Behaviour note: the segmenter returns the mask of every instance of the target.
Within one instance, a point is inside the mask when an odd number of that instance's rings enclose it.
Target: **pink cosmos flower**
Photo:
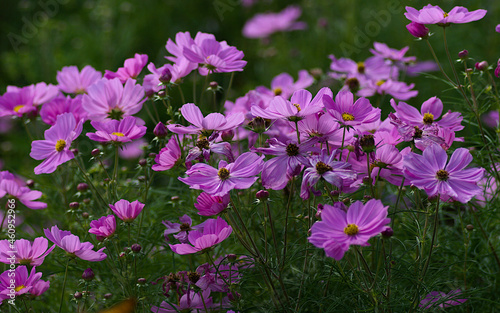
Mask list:
[[[367,97],[373,96],[376,92],[377,93],[382,95],[387,94],[397,99],[403,100],[407,100],[414,97],[418,95],[418,90],[411,90],[416,84],[407,84],[403,82],[390,79],[389,80],[367,81],[361,90],[359,90],[357,94],[358,96]]]
[[[349,90],[339,91],[335,98],[335,102],[331,97],[324,95],[323,100],[328,111],[339,123],[350,126],[354,126],[366,123],[371,123],[380,119],[381,110],[378,108],[374,108],[366,98],[362,97],[358,99],[354,103],[354,96]]]
[[[236,49],[236,47],[230,46],[224,41],[220,42],[214,39],[204,39],[199,45],[197,44],[183,48],[183,56],[191,62],[201,64],[200,74],[205,76],[211,73],[220,73],[227,72],[242,71],[247,62],[242,60],[244,53]]]
[[[122,199],[118,201],[113,205],[112,204],[108,204],[111,209],[119,218],[125,222],[129,223],[136,219],[143,209],[145,205],[137,200],[130,202],[126,200]]]
[[[281,96],[288,100],[293,93],[298,90],[307,88],[314,83],[314,78],[309,74],[307,70],[300,70],[298,73],[298,78],[296,83],[290,74],[286,73],[282,73],[273,78],[271,82],[271,89],[261,86],[257,87],[256,91],[261,94],[269,97],[269,102],[275,96]]]
[[[409,49],[409,47],[407,46],[400,50],[394,49],[389,47],[384,43],[374,42],[374,49],[370,49],[370,52],[375,55],[394,62],[398,62],[407,63],[417,61],[415,56],[406,57],[404,56]]]
[[[431,293],[427,294],[425,298],[420,301],[419,307],[426,309],[437,308],[435,307],[444,308],[452,306],[460,305],[467,301],[467,299],[458,299],[456,298],[462,294],[461,289],[452,290],[447,294],[443,292],[439,291],[432,291]]]
[[[178,219],[182,224],[177,223],[173,223],[166,220],[161,223],[167,228],[164,232],[164,237],[166,241],[169,241],[168,235],[175,234],[174,237],[182,243],[188,243],[188,233],[194,230],[203,231],[204,223],[196,225],[192,225],[192,220],[189,216],[185,214]]]
[[[450,199],[465,203],[469,201],[476,195],[482,193],[482,189],[476,185],[484,175],[484,168],[474,168],[464,169],[473,159],[470,153],[467,149],[463,148],[456,149],[448,162],[446,151],[437,145],[431,145],[424,150],[423,155],[419,155],[414,153],[410,153],[404,157],[404,175],[413,184],[420,189],[424,189],[430,197],[439,194],[443,201]]]
[[[35,85],[26,86],[21,88],[13,86],[8,86],[5,94],[0,97],[0,117],[5,116],[16,116],[21,117],[25,114],[32,113],[36,113],[37,107],[50,101],[60,94],[59,89],[55,86],[51,84],[47,85],[46,83],[42,82]]]
[[[303,136],[307,135],[306,139],[316,138],[319,143],[328,143],[330,148],[339,148],[342,144],[342,139],[344,139],[344,145],[352,140],[352,134],[350,131],[343,134],[343,130],[331,115],[327,112],[320,111],[320,112],[309,116],[298,122],[299,133]]]
[[[184,243],[172,245],[172,244],[169,245],[173,252],[182,255],[195,253],[210,248],[226,239],[232,232],[232,227],[228,225],[226,221],[220,217],[216,219],[210,219],[205,222],[202,231],[198,230],[190,231],[188,235],[188,240],[190,244]]]
[[[329,56],[332,61],[329,68],[334,72],[328,73],[332,78],[339,79],[344,79],[355,78],[358,80],[375,80],[373,81],[386,80],[390,78],[396,79],[398,75],[398,68],[387,64],[383,58],[379,56],[374,56],[369,58],[362,62],[356,62],[350,59],[344,58],[337,59],[332,55]]]
[[[0,303],[4,300],[11,298],[9,295],[12,289],[11,286],[11,281],[14,281],[14,285],[15,297],[18,297],[24,294],[31,292],[35,285],[39,282],[42,275],[42,272],[36,273],[36,267],[33,267],[28,276],[28,271],[26,266],[18,266],[13,273],[8,270],[0,274]],[[43,281],[42,281],[44,283],[48,283]]]
[[[145,152],[144,148],[148,146],[148,142],[143,138],[139,138],[139,139],[123,144],[118,151],[119,157],[125,160],[131,160],[139,158],[143,156]]]
[[[276,32],[298,30],[304,29],[308,26],[303,22],[295,22],[300,16],[302,12],[301,8],[297,6],[289,6],[278,13],[268,13],[258,14],[246,22],[242,32],[244,37],[251,38],[265,38]]]
[[[212,196],[205,192],[203,192],[197,197],[197,201],[194,205],[197,210],[199,215],[206,216],[213,216],[218,214],[222,212],[227,208],[230,201],[230,196],[231,195],[227,194],[221,197],[217,196]]]
[[[189,176],[185,178],[178,179],[188,185],[193,189],[200,189],[214,196],[223,196],[233,189],[246,189],[253,185],[258,178],[257,176],[262,170],[264,156],[260,156],[251,152],[247,152],[240,155],[235,162],[229,164],[223,160],[220,161],[218,170],[204,163],[198,163],[192,166],[186,173]]]
[[[74,66],[63,67],[62,70],[57,72],[56,78],[58,82],[58,86],[60,90],[66,93],[78,94],[82,94],[87,92],[87,88],[98,81],[102,78],[101,72],[97,71],[91,66],[87,65],[79,72],[78,68]]]
[[[124,86],[118,78],[116,78],[110,80],[104,78],[89,87],[87,93],[83,95],[82,105],[88,113],[88,118],[92,120],[97,120],[101,121],[107,119],[111,119],[120,120],[127,116],[133,115],[139,112],[142,108],[142,103],[146,100],[143,87],[137,84],[135,80],[131,79],[127,79]]]
[[[321,221],[315,223],[311,229],[311,235],[308,239],[316,247],[324,249],[327,256],[340,260],[351,245],[369,246],[368,240],[382,232],[390,221],[387,217],[388,206],[384,206],[380,200],[371,199],[364,205],[360,200],[353,203],[346,212],[342,210],[338,207],[325,204],[321,213]]]
[[[205,307],[210,308],[214,306],[212,298],[210,296],[211,290],[207,289],[201,292],[195,292],[189,289],[186,293],[180,297],[179,301],[179,305],[175,304],[171,304],[165,301],[161,301],[160,307],[154,306],[151,307],[151,312],[158,313],[165,313],[186,312],[190,312],[193,310],[203,312]]]
[[[33,201],[38,199],[42,196],[42,192],[34,190],[30,190],[25,184],[24,182],[19,180],[12,174],[7,171],[2,171],[0,174],[0,198],[4,197],[7,194],[14,198],[19,200],[23,204],[27,207],[31,209],[45,209],[47,206],[47,204],[42,202]]]
[[[91,125],[97,130],[95,133],[87,133],[86,135],[92,140],[100,142],[109,142],[122,143],[129,142],[135,139],[141,138],[145,135],[147,127],[145,126],[138,126],[136,118],[132,116],[128,116],[119,121],[117,120],[91,121]]]
[[[102,250],[107,249],[104,247],[97,251],[91,250],[95,247],[89,242],[81,242],[79,237],[72,234],[68,231],[59,230],[58,226],[54,224],[49,231],[49,229],[44,229],[45,236],[60,248],[64,250],[71,255],[79,258],[85,260],[93,262],[105,260],[107,256]]]
[[[69,97],[58,97],[47,103],[43,105],[40,111],[40,115],[44,123],[51,125],[54,125],[57,119],[57,116],[64,113],[72,113],[77,121],[83,120],[84,122],[87,118],[87,112],[82,106],[82,97],[80,96],[73,98]]]
[[[152,166],[153,171],[165,171],[170,169],[174,167],[180,159],[182,154],[181,150],[175,137],[176,136],[172,136],[169,140],[165,147],[166,148],[161,149],[157,156],[155,158],[155,162],[157,163]]]
[[[178,124],[171,124],[166,127],[171,131],[178,134],[201,134],[206,137],[209,137],[213,131],[223,131],[230,130],[239,126],[244,122],[244,116],[240,113],[233,114],[226,117],[219,113],[211,113],[204,117],[203,116],[200,109],[193,103],[186,103],[181,108],[181,112],[183,116],[191,125],[186,127]]]
[[[82,133],[83,121],[76,121],[74,115],[71,113],[63,113],[57,117],[56,124],[44,132],[45,140],[36,140],[32,142],[32,147],[30,155],[35,160],[45,160],[34,169],[34,173],[38,175],[44,173],[51,173],[55,171],[58,166],[74,158],[74,154],[70,150],[71,143]]]
[[[55,247],[54,245],[48,249],[48,240],[42,236],[34,239],[33,245],[29,240],[21,239],[15,241],[13,245],[7,240],[0,240],[0,262],[7,264],[11,264],[12,257],[15,257],[15,264],[38,266],[42,264],[45,258]]]
[[[420,10],[407,6],[405,15],[410,21],[422,24],[437,24],[441,26],[446,26],[452,23],[466,23],[479,20],[483,18],[488,11],[481,9],[469,12],[466,8],[459,6],[454,7],[450,12],[446,12],[439,7],[430,4],[425,6]]]
[[[148,60],[148,56],[145,54],[139,54],[137,52],[133,58],[126,59],[124,63],[124,67],[119,68],[116,73],[108,70],[105,71],[104,77],[108,79],[118,78],[122,84],[126,82],[129,78],[135,79],[140,73],[146,64]]]
[[[89,233],[94,234],[95,234],[98,241],[102,241],[106,238],[108,238],[114,234],[116,230],[116,221],[114,215],[109,215],[107,216],[103,216],[97,220],[94,220],[90,222],[90,226]]]

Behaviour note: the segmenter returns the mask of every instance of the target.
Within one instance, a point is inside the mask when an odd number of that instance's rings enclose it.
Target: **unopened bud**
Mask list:
[[[147,164],[147,160],[145,159],[140,159],[138,162],[138,164],[142,167],[146,166]]]
[[[468,50],[463,50],[458,53],[458,57],[463,60],[467,59],[469,54]]]
[[[26,181],[26,186],[30,188],[34,186],[35,183],[34,180],[30,179]]]
[[[472,231],[474,228],[475,227],[471,224],[468,224],[466,227],[466,228],[468,231]]]
[[[82,280],[83,279],[86,281],[92,281],[94,279],[95,275],[92,269],[91,268],[88,268],[83,272],[82,276]]]
[[[84,295],[80,292],[75,292],[74,294],[74,298],[77,299],[81,299],[83,296]]]
[[[134,253],[138,253],[140,252],[142,248],[141,245],[140,245],[136,243],[134,244],[132,244],[131,249]]]
[[[79,207],[79,203],[77,202],[71,202],[69,205],[70,208],[75,209]]]
[[[159,122],[155,127],[153,131],[154,135],[159,138],[163,138],[167,136],[168,132],[168,130],[165,125],[161,122]]]
[[[266,190],[259,190],[256,194],[256,198],[260,200],[265,200],[269,198],[269,192]]]
[[[475,65],[476,69],[480,71],[485,71],[488,67],[488,63],[485,61],[480,61],[482,62],[477,62]]]

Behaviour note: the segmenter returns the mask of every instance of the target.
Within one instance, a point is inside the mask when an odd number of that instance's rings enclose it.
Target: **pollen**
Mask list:
[[[357,65],[357,69],[359,73],[363,74],[365,71],[365,66],[364,62],[358,62]]]
[[[448,17],[450,15],[446,12],[444,12],[443,15],[444,18]]]
[[[353,236],[359,233],[359,230],[357,225],[355,224],[348,224],[344,229],[344,233],[350,236]]]
[[[112,135],[115,135],[119,137],[123,137],[125,135],[123,133],[119,132],[112,132]]]
[[[316,165],[316,169],[318,173],[319,174],[321,175],[329,171],[332,171],[332,167],[320,161]]]
[[[206,149],[204,150],[209,149],[209,141],[205,138],[203,137],[197,141],[196,146],[201,150]]]
[[[449,176],[449,173],[445,170],[440,170],[436,172],[436,176],[438,180],[443,181],[444,181],[448,180]]]
[[[56,143],[55,148],[57,152],[61,152],[66,146],[66,141],[62,139],[58,139]]]
[[[295,103],[294,102],[293,106],[296,107],[297,111],[300,112],[301,110],[301,108],[299,104]]]
[[[14,107],[13,110],[17,113],[19,113],[20,109],[21,109],[26,105],[18,105]]]
[[[378,80],[376,83],[376,85],[380,87],[381,86],[386,82],[383,80]]]
[[[23,289],[27,287],[23,285],[21,285],[16,287],[15,286],[15,291],[18,292]]]
[[[225,179],[229,178],[230,172],[225,168],[221,168],[220,170],[219,168],[218,175],[221,180],[227,180]]]
[[[288,144],[288,146],[286,148],[286,152],[288,156],[297,156],[299,153],[299,147],[297,145],[290,143],[292,144]]]
[[[191,226],[187,223],[182,223],[180,226],[180,230],[183,231],[187,231],[191,229]]]
[[[344,121],[352,121],[356,118],[350,113],[346,113],[346,112],[342,114],[342,117]]]
[[[434,117],[432,113],[425,113],[423,117],[423,122],[426,124],[432,124],[434,121]]]
[[[273,91],[274,95],[277,96],[281,95],[283,91],[282,92],[282,88],[278,87],[276,88],[274,88]]]

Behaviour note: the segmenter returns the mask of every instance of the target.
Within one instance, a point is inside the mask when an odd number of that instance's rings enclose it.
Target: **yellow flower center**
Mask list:
[[[357,225],[355,224],[348,224],[344,229],[344,233],[350,236],[354,236],[354,235],[358,234],[359,230]]]
[[[423,117],[423,122],[426,124],[432,124],[434,120],[434,117],[432,113],[425,113]]]
[[[294,103],[293,106],[295,106],[298,112],[302,111],[301,110],[300,105],[296,103]]]
[[[219,168],[218,175],[221,180],[227,180],[225,179],[229,178],[230,172],[225,168],[221,168],[220,170]]]
[[[346,121],[353,121],[355,118],[352,114],[348,113],[343,113],[342,116],[343,120]]]
[[[443,15],[444,18],[448,17],[450,15],[446,12],[444,12]]]
[[[365,71],[365,66],[364,62],[358,62],[357,65],[357,69],[359,73],[363,74]]]
[[[276,88],[274,88],[273,91],[274,95],[277,96],[281,95],[282,93],[282,88],[278,87]]]
[[[16,292],[18,292],[23,289],[27,287],[23,285],[19,285],[21,286],[17,286],[15,289]]]
[[[62,139],[58,139],[56,143],[55,148],[57,152],[61,152],[66,146],[66,141]]]
[[[445,170],[440,170],[436,172],[436,176],[438,180],[444,181],[448,180],[449,176],[449,173]]]
[[[122,137],[125,135],[123,133],[119,132],[112,132],[112,135],[116,135],[117,136]]]
[[[26,105],[19,105],[15,106],[13,110],[17,113],[19,113],[20,109],[21,109]]]
[[[376,83],[377,86],[380,86],[384,84],[386,82],[383,80],[378,80]]]

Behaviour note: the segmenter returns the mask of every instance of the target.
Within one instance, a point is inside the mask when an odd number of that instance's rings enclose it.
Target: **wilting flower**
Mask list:
[[[138,126],[136,118],[132,116],[126,116],[122,121],[115,120],[91,121],[91,125],[97,130],[95,133],[87,133],[86,135],[92,140],[100,142],[111,142],[120,143],[129,142],[135,139],[141,138],[145,135],[147,127],[145,126]]]
[[[484,168],[474,168],[464,169],[473,159],[470,153],[467,149],[463,148],[456,149],[448,162],[446,151],[437,145],[431,145],[424,150],[423,155],[419,155],[414,153],[410,153],[404,157],[404,175],[411,183],[417,187],[425,190],[429,196],[440,195],[442,200],[452,199],[463,203],[467,203],[476,195],[482,193],[482,189],[476,185],[484,175]]]
[[[155,162],[157,163],[152,166],[153,171],[165,171],[170,169],[174,167],[176,163],[180,160],[181,156],[181,150],[175,137],[176,136],[172,136],[169,140],[165,147],[166,148],[161,149],[159,153],[155,158]]]
[[[450,12],[446,12],[439,7],[430,4],[425,6],[420,10],[407,6],[405,15],[410,21],[422,24],[436,24],[445,26],[454,23],[466,23],[479,20],[483,18],[488,11],[481,9],[470,12],[465,8],[460,6],[454,7]]]
[[[102,78],[102,74],[94,69],[92,66],[87,65],[79,72],[78,68],[74,66],[63,67],[62,70],[57,72],[56,78],[58,82],[59,89],[66,93],[81,94],[86,93],[88,87],[100,80]]]
[[[34,239],[33,245],[29,240],[23,239],[16,240],[13,245],[7,240],[0,240],[0,262],[7,264],[11,264],[12,257],[15,259],[15,264],[38,266],[42,264],[45,258],[55,247],[54,245],[48,249],[48,240],[42,236]]]
[[[195,253],[210,248],[226,239],[232,232],[232,227],[227,224],[227,222],[220,217],[216,219],[210,219],[205,222],[203,226],[203,230],[198,230],[190,231],[188,235],[188,240],[190,244],[184,243],[174,245],[170,244],[171,251],[182,255]]]
[[[45,160],[33,170],[35,174],[50,173],[54,172],[58,166],[74,158],[74,154],[70,150],[71,143],[80,135],[83,125],[82,121],[76,121],[74,115],[71,113],[63,113],[57,117],[56,124],[44,132],[45,140],[36,140],[32,142],[32,147],[30,155],[35,160]]]
[[[51,227],[51,229],[44,229],[45,236],[60,248],[64,250],[69,254],[77,257],[81,259],[93,262],[105,260],[107,255],[102,251],[107,248],[104,247],[97,251],[91,250],[95,247],[89,242],[81,242],[79,237],[73,234],[69,231],[64,231],[59,229],[57,225]]]
[[[235,162],[229,164],[223,160],[220,161],[218,170],[204,163],[197,163],[185,173],[190,176],[183,178],[179,178],[179,180],[189,185],[193,189],[199,189],[203,190],[209,194],[215,196],[223,196],[233,189],[246,189],[253,185],[258,178],[257,176],[262,169],[262,160],[264,157],[251,152],[247,152],[240,155]]]
[[[29,274],[26,266],[18,266],[13,274],[9,269],[1,274],[0,275],[0,302],[4,300],[9,299],[13,289],[15,293],[15,297],[18,297],[29,292],[30,294],[34,287],[40,280],[42,274],[41,272],[37,273],[36,271],[36,267],[32,268]],[[14,288],[10,286],[14,284]],[[41,281],[46,284],[47,282]],[[38,295],[36,292],[34,295]]]
[[[197,210],[198,208],[198,214],[204,216],[211,216],[216,215],[224,211],[227,207],[230,201],[230,196],[227,194],[221,197],[217,196],[212,196],[205,192],[203,192],[197,197],[197,201],[194,205]]]
[[[133,58],[126,59],[124,63],[124,67],[119,68],[116,73],[108,70],[105,71],[104,77],[108,79],[118,78],[122,82],[120,83],[124,83],[130,78],[135,79],[140,73],[146,64],[148,60],[148,56],[145,54],[139,54],[137,52]]]
[[[143,87],[137,84],[135,80],[127,79],[124,86],[119,79],[115,78],[110,80],[104,78],[89,87],[86,94],[83,95],[82,105],[88,113],[88,118],[92,120],[97,120],[101,121],[105,119],[111,119],[120,120],[127,116],[133,115],[139,112],[142,108],[142,104],[146,100]]]
[[[116,221],[114,215],[107,215],[109,216],[104,216],[98,219],[99,220],[94,220],[90,222],[90,226],[89,233],[97,235],[96,236],[97,240],[101,241],[111,236],[115,233],[116,227]]]
[[[129,223],[136,219],[143,209],[145,205],[137,200],[130,202],[126,200],[122,199],[118,201],[113,205],[112,204],[108,204],[111,209],[119,218],[125,222]]]
[[[427,294],[425,298],[420,301],[419,307],[426,309],[434,308],[437,307],[444,308],[452,306],[460,305],[468,300],[466,299],[456,299],[462,293],[460,289],[456,290],[452,290],[447,294],[443,292],[439,291],[432,291],[431,293]]]
[[[199,311],[203,311],[205,307],[210,308],[214,306],[212,298],[210,296],[211,291],[208,289],[198,293],[190,289],[188,289],[186,293],[180,297],[179,305],[167,303],[166,301],[162,301],[160,307],[154,306],[151,307],[151,312],[160,313],[189,312],[193,310]]]
[[[246,22],[242,32],[245,37],[250,38],[265,38],[276,32],[297,30],[304,29],[308,26],[303,22],[296,22],[296,19],[301,15],[302,11],[299,6],[289,6],[278,13],[268,13],[258,14]]]
[[[314,245],[325,250],[326,255],[340,261],[351,245],[369,246],[368,240],[384,231],[390,220],[387,216],[387,212],[388,206],[384,206],[380,200],[371,199],[364,205],[360,200],[353,203],[346,212],[337,207],[326,204],[321,212],[321,221],[315,223],[311,229],[311,235],[308,239]]]

